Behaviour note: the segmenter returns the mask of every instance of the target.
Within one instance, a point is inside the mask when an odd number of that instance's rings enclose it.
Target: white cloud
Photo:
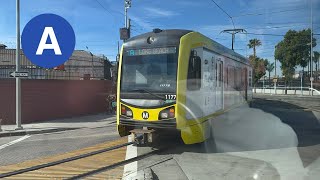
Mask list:
[[[143,29],[148,31],[149,30],[153,29],[153,26],[147,21],[139,17],[132,14],[130,16],[133,21],[133,23],[138,24],[138,26],[142,27]]]
[[[148,7],[144,8],[145,10],[146,11],[147,11],[149,17],[169,17],[179,15],[179,13],[177,12],[161,9],[159,8]]]

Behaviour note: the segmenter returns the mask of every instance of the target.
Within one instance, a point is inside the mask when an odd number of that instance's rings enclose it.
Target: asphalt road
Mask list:
[[[198,179],[227,178],[235,179],[241,177],[240,179],[262,177],[261,179],[299,179],[304,177],[312,178],[319,176],[320,160],[320,99],[312,97],[297,97],[283,96],[255,95],[252,107],[245,106],[234,109],[212,120],[212,128],[214,136],[214,142],[209,142],[193,145],[183,145],[180,140],[170,138],[162,141],[160,147],[167,143],[171,146],[169,150],[135,163],[126,169],[138,172],[144,171],[146,167],[151,168],[153,172],[160,179],[168,179],[173,178],[177,179],[194,178]],[[29,160],[76,150],[114,139],[119,138],[114,124],[107,126],[95,128],[88,128],[45,134],[0,138],[0,146],[18,139],[20,141],[0,150],[0,165],[13,164]],[[130,150],[136,157],[159,147],[136,147]],[[168,158],[172,159],[160,163],[156,162]]]
[[[60,154],[71,151],[87,147],[107,141],[113,140],[119,138],[119,136],[113,123],[108,126],[101,127],[95,128],[85,128],[74,130],[57,132],[55,133],[40,134],[27,136],[20,136],[6,137],[0,138],[0,146],[13,141],[18,140],[19,142],[0,149],[0,166],[19,163],[25,161],[53,155]]]

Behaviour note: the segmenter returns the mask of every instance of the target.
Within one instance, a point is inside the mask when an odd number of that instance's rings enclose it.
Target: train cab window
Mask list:
[[[198,55],[197,57],[197,53],[194,49],[191,53],[189,60],[188,71],[187,88],[187,89],[192,91],[197,90],[199,90],[201,87],[201,59]]]

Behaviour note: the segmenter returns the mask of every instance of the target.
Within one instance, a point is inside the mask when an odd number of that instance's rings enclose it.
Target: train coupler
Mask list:
[[[144,145],[151,144],[154,140],[154,134],[155,130],[151,129],[152,130],[146,129],[134,129],[130,131],[130,132],[133,137],[133,139],[136,145]]]

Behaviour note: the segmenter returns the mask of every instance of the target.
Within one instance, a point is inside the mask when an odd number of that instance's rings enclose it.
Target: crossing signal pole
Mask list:
[[[124,41],[130,38],[130,19],[128,19],[128,10],[131,6],[131,0],[124,0],[124,10],[125,22],[125,26],[124,28],[120,28],[120,39]]]

